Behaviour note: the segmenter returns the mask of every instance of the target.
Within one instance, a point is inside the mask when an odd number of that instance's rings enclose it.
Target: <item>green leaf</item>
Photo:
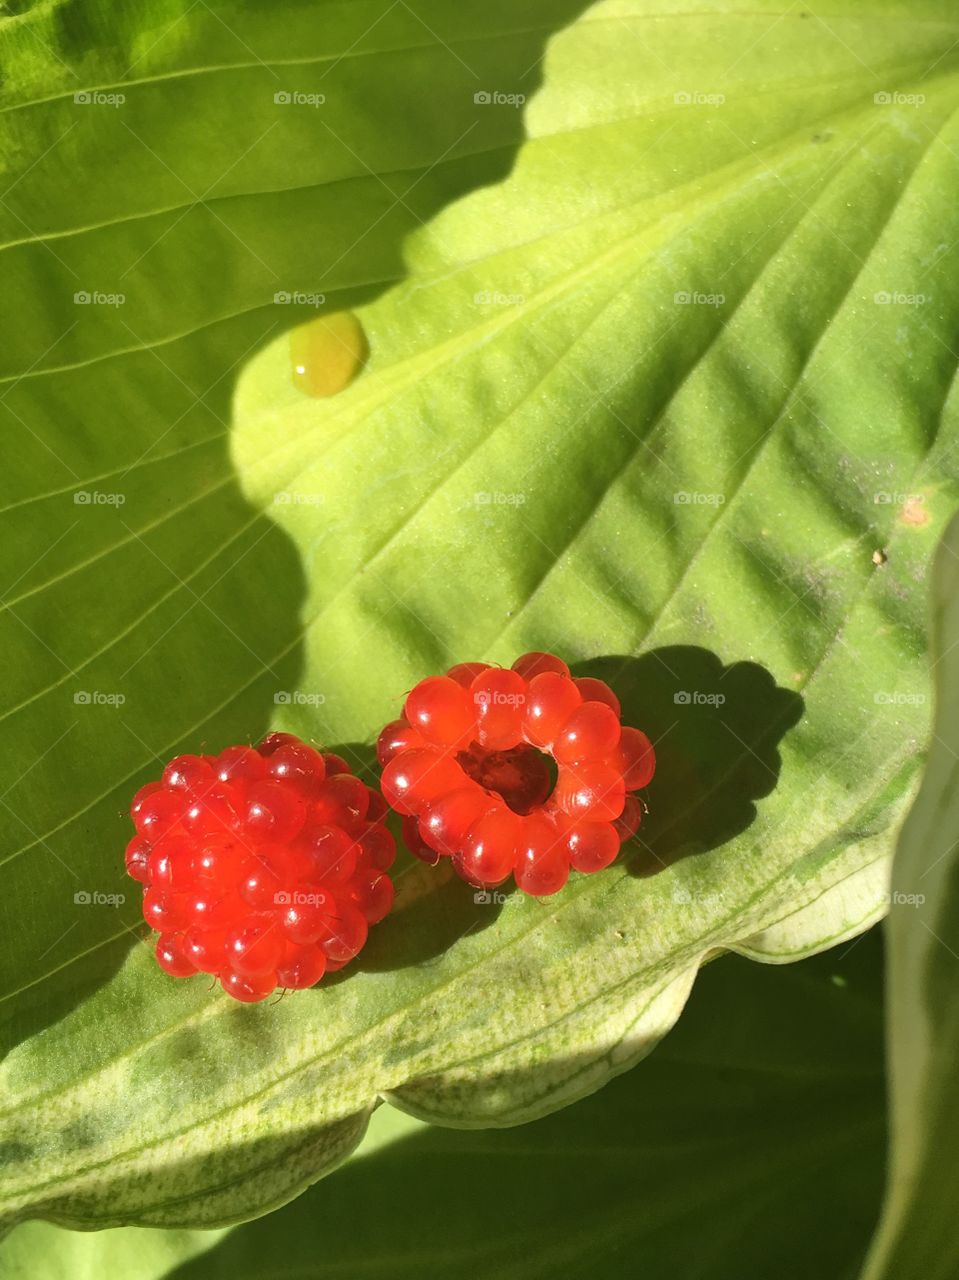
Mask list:
[[[117,1274],[128,1280],[240,1280],[314,1274],[470,1277],[493,1273],[517,1280],[550,1275],[632,1277],[638,1273],[653,1280],[680,1274],[711,1280],[807,1280],[811,1276],[853,1277],[867,1245],[880,1200],[884,1129],[880,937],[875,931],[845,954],[833,951],[779,973],[734,957],[706,967],[677,1030],[640,1066],[564,1112],[514,1130],[469,1132],[425,1126],[385,1106],[377,1112],[358,1154],[338,1172],[280,1211],[225,1233],[155,1231],[130,1228],[80,1234],[37,1223],[23,1224],[0,1249],[0,1265],[11,1280],[79,1280]]]
[[[0,354],[11,458],[7,469],[6,610],[0,619],[8,741],[0,945],[6,1059],[0,1071],[3,1212],[81,1224],[217,1225],[253,1215],[294,1196],[354,1148],[378,1095],[424,1117],[464,1126],[519,1124],[585,1095],[639,1059],[676,1020],[701,962],[722,948],[783,962],[856,935],[883,913],[891,834],[913,791],[926,731],[922,581],[935,540],[957,498],[953,339],[959,303],[952,257],[959,27],[942,1],[883,0],[868,17],[847,0],[826,21],[772,5],[622,3],[489,5],[474,16],[450,0],[412,7],[357,4],[139,7],[121,20],[57,3],[0,26],[9,72],[0,146],[12,178],[0,215],[17,319]],[[574,882],[557,900],[482,905],[443,872],[400,865],[398,906],[352,971],[316,991],[252,1010],[162,974],[134,939],[138,907],[120,868],[128,795],[173,752],[252,738],[272,722],[369,757],[369,742],[417,677],[467,657],[506,661],[531,647],[553,648],[618,685],[628,717],[657,738],[660,761],[640,846],[604,874]],[[352,310],[369,349],[340,393],[314,401],[293,385],[287,326],[310,310],[271,301],[292,291],[325,295],[323,313]],[[75,901],[77,892],[128,895],[119,908]],[[323,107],[274,100],[275,94],[325,95]]]
[[[955,1149],[959,1128],[955,1081],[959,1050],[955,989],[959,960],[959,790],[959,720],[959,660],[959,520],[951,522],[938,554],[933,582],[932,664],[936,679],[936,712],[934,738],[922,787],[901,834],[893,868],[892,905],[887,925],[889,943],[888,1040],[891,1081],[891,1143],[889,1188],[880,1228],[864,1276],[868,1280],[945,1280],[959,1269],[959,1246],[955,1231],[956,1176]]]

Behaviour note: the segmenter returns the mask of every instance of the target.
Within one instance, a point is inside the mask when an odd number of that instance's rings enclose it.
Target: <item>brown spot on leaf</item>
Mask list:
[[[922,527],[929,522],[930,516],[921,496],[910,496],[903,505],[900,515],[901,523],[915,527]]]

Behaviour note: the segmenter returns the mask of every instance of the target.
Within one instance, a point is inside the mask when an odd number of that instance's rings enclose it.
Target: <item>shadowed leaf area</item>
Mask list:
[[[559,1115],[508,1131],[453,1131],[424,1126],[385,1107],[376,1113],[366,1141],[348,1164],[281,1211],[225,1233],[116,1230],[89,1236],[34,1223],[18,1228],[0,1251],[11,1280],[63,1280],[121,1269],[127,1280],[263,1280],[303,1274],[472,1277],[485,1272],[522,1280],[603,1275],[668,1280],[680,1274],[707,1280],[852,1280],[878,1211],[884,1142],[879,935],[874,932],[845,953],[832,952],[781,971],[726,957],[704,969],[680,1025],[646,1062]]]

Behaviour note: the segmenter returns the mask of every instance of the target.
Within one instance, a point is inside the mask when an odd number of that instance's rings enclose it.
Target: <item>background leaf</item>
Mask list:
[[[894,864],[892,904],[889,920],[888,1046],[891,1071],[891,1125],[890,1180],[883,1217],[863,1280],[884,1278],[936,1280],[955,1275],[959,1260],[953,1213],[957,1190],[954,1150],[959,1125],[955,1081],[959,1039],[955,994],[959,946],[959,789],[957,785],[959,678],[959,521],[952,521],[938,553],[933,590],[933,668],[936,677],[937,703],[934,739],[922,788],[904,826]]]
[[[706,967],[679,1026],[651,1058],[592,1097],[521,1130],[466,1132],[426,1126],[385,1106],[376,1113],[366,1139],[348,1165],[285,1208],[227,1233],[120,1230],[78,1234],[39,1223],[23,1224],[0,1249],[0,1263],[11,1280],[77,1280],[118,1273],[131,1280],[261,1280],[293,1274],[363,1274],[475,1276],[479,1267],[516,1280],[555,1275],[628,1277],[664,1280],[679,1273],[709,1280],[798,1280],[827,1275],[840,1280],[855,1275],[879,1205],[883,1134],[880,938],[875,931],[847,953],[834,951],[778,973],[732,957]]]
[[[463,1125],[520,1123],[583,1096],[643,1056],[678,1016],[700,962],[722,948],[791,960],[863,930],[884,911],[890,834],[912,792],[926,729],[922,585],[932,545],[956,499],[954,193],[957,26],[945,3],[842,5],[825,20],[760,1],[747,13],[646,3],[491,5],[475,16],[441,0],[428,4],[171,6],[128,15],[117,27],[82,5],[37,8],[0,30],[10,65],[1,151],[11,175],[1,225],[18,314],[3,354],[10,439],[6,610],[0,620],[9,725],[0,942],[8,1056],[2,1067],[5,1211],[85,1224],[220,1225],[282,1203],[348,1154],[381,1093],[418,1115]],[[349,976],[271,1008],[237,1009],[196,982],[171,984],[133,941],[135,895],[118,909],[74,902],[77,891],[120,892],[127,796],[174,751],[254,737],[271,721],[359,753],[417,677],[466,656],[503,660],[542,645],[614,678],[630,718],[655,735],[661,756],[641,848],[557,900],[477,908],[466,886],[402,865],[398,908]],[[330,401],[306,401],[291,383],[283,294],[297,289],[357,312],[371,352],[357,380]],[[127,296],[123,305],[71,301],[76,291]],[[326,95],[323,108],[273,100],[292,93]],[[528,96],[524,109],[476,93]],[[127,100],[74,102],[95,89]]]

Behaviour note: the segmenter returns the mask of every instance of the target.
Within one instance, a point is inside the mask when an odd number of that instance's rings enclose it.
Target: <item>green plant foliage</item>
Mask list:
[[[933,744],[920,793],[903,830],[894,864],[888,933],[890,957],[887,1009],[887,1037],[891,1076],[891,1172],[883,1219],[863,1280],[947,1280],[959,1270],[959,1247],[955,1227],[957,1179],[954,1153],[959,1126],[956,1085],[959,1039],[955,980],[959,967],[959,775],[959,717],[959,521],[952,522],[939,550],[933,588],[932,666],[936,676],[937,704]]]
[[[576,1280],[602,1275],[658,1280],[689,1274],[715,1280],[807,1280],[818,1275],[853,1280],[875,1219],[881,1188],[884,1094],[881,1066],[881,947],[876,931],[843,954],[835,951],[778,971],[731,957],[706,967],[678,1027],[646,1062],[562,1113],[513,1130],[468,1132],[427,1126],[385,1106],[375,1114],[366,1140],[346,1166],[282,1210],[224,1233],[123,1229],[81,1234],[38,1223],[23,1224],[0,1247],[0,1266],[9,1280],[86,1280],[114,1273],[128,1280],[262,1280],[304,1274],[423,1276],[426,1271],[456,1280],[487,1273],[525,1280],[563,1273]]]
[[[959,27],[945,0],[837,1],[827,20],[760,0],[739,12],[719,0],[490,3],[153,3],[114,14],[88,4],[44,3],[0,24],[5,69],[0,148],[9,183],[0,210],[6,278],[18,310],[0,352],[0,406],[8,439],[0,628],[7,741],[0,864],[1,1210],[81,1225],[222,1226],[284,1203],[349,1154],[380,1095],[418,1116],[465,1127],[534,1120],[594,1090],[641,1058],[675,1022],[702,961],[727,948],[773,962],[796,959],[863,931],[884,912],[891,838],[915,787],[927,731],[923,582],[934,543],[959,496],[953,344],[959,313],[954,263]],[[660,761],[640,842],[625,859],[552,900],[482,904],[444,873],[400,863],[398,907],[351,970],[311,992],[251,1010],[155,969],[121,863],[129,795],[179,749],[216,749],[278,725],[370,759],[370,740],[416,678],[466,657],[506,662],[528,647],[551,648],[617,684],[628,717],[656,738]],[[316,399],[294,384],[288,328],[309,315],[350,310],[365,337],[339,393]]]

